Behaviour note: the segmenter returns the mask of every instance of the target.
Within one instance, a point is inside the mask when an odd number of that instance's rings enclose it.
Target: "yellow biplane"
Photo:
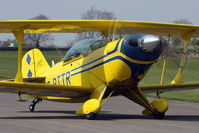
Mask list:
[[[112,96],[122,95],[144,107],[143,114],[152,115],[156,118],[161,119],[165,116],[165,113],[168,109],[168,102],[162,99],[158,99],[150,103],[142,93],[146,91],[169,90],[176,90],[192,88],[197,88],[199,83],[181,83],[182,67],[184,63],[185,54],[191,37],[199,37],[199,26],[193,25],[162,23],[149,22],[127,21],[105,20],[11,20],[7,21],[0,21],[0,33],[13,33],[17,40],[18,44],[18,70],[14,80],[8,80],[0,81],[0,92],[18,93],[21,102],[21,94],[34,99],[32,103],[29,107],[29,111],[34,111],[36,104],[43,100],[47,100],[59,102],[65,102],[84,103],[76,111],[76,115],[83,115],[90,119],[95,119],[103,104]],[[23,39],[24,33],[81,33],[83,32],[98,32],[102,33],[103,37],[99,39],[88,39],[79,42],[75,45],[67,52],[65,57],[58,63],[50,67],[39,49],[32,49],[23,56]],[[177,37],[181,37],[184,43],[184,52],[178,72],[173,80],[171,84],[163,85],[162,83],[164,74],[166,59],[165,58],[160,85],[146,86],[139,86],[138,84],[144,77],[151,67],[159,58],[163,50],[168,48],[169,40],[168,38],[168,44],[164,45],[161,37],[166,37],[170,38],[170,36]],[[116,35],[120,35],[119,39],[116,39]],[[122,34],[126,34],[126,37],[122,37]],[[100,100],[105,99],[103,103]],[[140,33],[135,35],[134,33]]]

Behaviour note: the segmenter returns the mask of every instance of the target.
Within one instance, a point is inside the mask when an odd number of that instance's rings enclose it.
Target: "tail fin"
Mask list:
[[[50,68],[50,67],[43,55],[39,49],[33,49],[29,51],[23,56],[22,63],[22,74],[23,78],[42,77],[46,77],[46,75],[48,72]]]

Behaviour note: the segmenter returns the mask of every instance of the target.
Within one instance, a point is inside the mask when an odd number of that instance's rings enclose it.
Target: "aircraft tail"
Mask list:
[[[22,63],[22,74],[23,78],[29,78],[42,77],[46,77],[46,75],[50,69],[50,67],[40,50],[35,48],[36,49],[33,49],[29,51],[23,56]]]

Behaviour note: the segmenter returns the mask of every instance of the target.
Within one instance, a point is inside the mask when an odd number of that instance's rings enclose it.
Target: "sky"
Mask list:
[[[172,22],[178,19],[184,19],[184,18],[188,20],[194,24],[199,25],[199,20],[198,9],[199,1],[197,0],[138,0],[0,0],[1,5],[0,8],[0,20],[22,20],[31,18],[41,14],[47,15],[50,19],[59,20],[77,20],[81,19],[81,15],[85,12],[92,7],[102,10],[110,11],[114,13],[118,20],[146,21],[159,22]],[[55,38],[54,43],[57,47],[65,46],[68,40],[72,40],[73,36],[65,34],[59,35],[61,34],[56,34],[54,38]],[[6,40],[9,38],[14,38],[13,35],[1,34],[0,36],[0,40]]]

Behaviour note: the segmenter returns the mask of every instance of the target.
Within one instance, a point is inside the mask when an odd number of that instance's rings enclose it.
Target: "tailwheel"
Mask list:
[[[30,112],[34,112],[35,106],[34,104],[30,104],[29,107]]]
[[[85,115],[85,116],[88,120],[92,120],[96,119],[97,115],[97,113],[95,113],[91,112],[91,113]]]
[[[155,119],[163,119],[165,116],[165,112],[159,112],[158,110],[154,110],[154,112],[152,114]]]

